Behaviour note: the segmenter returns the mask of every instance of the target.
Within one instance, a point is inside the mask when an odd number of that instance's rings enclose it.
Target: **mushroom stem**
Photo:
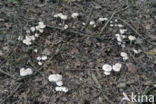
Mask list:
[[[132,41],[130,39],[130,45],[132,45]]]

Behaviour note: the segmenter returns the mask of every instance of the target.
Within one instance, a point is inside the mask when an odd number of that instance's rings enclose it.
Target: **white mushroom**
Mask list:
[[[83,22],[82,25],[86,25],[87,24]]]
[[[35,27],[31,27],[30,29],[33,33],[35,31]]]
[[[31,39],[30,38],[26,36],[26,39],[23,40],[23,43],[29,46],[29,45],[33,44],[31,42]]]
[[[57,82],[62,80],[62,75],[58,74],[51,74],[50,76],[49,74],[48,80],[51,82]]]
[[[40,29],[43,29],[47,26],[42,22],[37,23],[40,25],[38,25]]]
[[[55,90],[61,92],[66,92],[64,93],[68,92],[68,88],[66,87],[55,87]]]
[[[41,60],[42,58],[39,56],[38,55],[37,60]]]
[[[121,29],[119,30],[121,34],[123,34],[128,30],[126,29]]]
[[[64,27],[65,31],[68,27],[68,25],[65,25]]]
[[[24,37],[20,36],[18,38],[19,41],[23,40],[23,38]]]
[[[33,36],[29,36],[30,39],[34,41],[35,40],[35,36],[31,35]]]
[[[121,35],[119,34],[115,34],[116,37],[119,37]]]
[[[117,18],[116,20],[115,18],[115,22],[118,22]]]
[[[111,24],[110,23],[110,27],[113,27],[115,25]]]
[[[113,65],[113,69],[115,72],[119,72],[122,66],[120,63],[115,63],[117,64]]]
[[[47,56],[42,56],[41,59],[42,60],[44,61],[47,60]]]
[[[104,71],[108,72],[112,71],[112,66],[108,64],[104,64],[102,68]]]
[[[124,26],[121,24],[116,25],[121,28],[122,27]]]
[[[39,65],[41,66],[42,64],[43,63],[39,61],[38,64]]]
[[[56,83],[57,86],[62,86],[63,84],[63,82],[61,81],[59,81],[57,82]]]
[[[38,49],[36,49],[32,50],[36,53],[38,52]]]
[[[37,30],[41,33],[43,33],[44,30],[41,28],[40,28]]]
[[[80,15],[78,13],[74,13],[70,16],[75,19],[76,18]]]
[[[104,71],[105,76],[106,75],[110,75],[110,72],[106,71]]]
[[[140,48],[139,50],[133,49],[133,51],[135,54],[139,54],[141,52]]]
[[[35,37],[39,37],[39,34],[37,33],[35,33]]]
[[[67,20],[67,15],[60,15],[60,18],[63,20]]]
[[[118,36],[117,39],[118,42],[122,42],[122,40],[121,36]]]
[[[102,17],[97,20],[100,22],[107,21],[109,19],[107,18],[102,18]]]
[[[135,36],[129,35],[128,38],[131,42],[132,41],[136,40],[136,37]]]
[[[119,54],[122,56],[123,60],[127,60],[129,58],[127,54],[128,53],[122,52]]]
[[[20,70],[20,76],[24,76],[31,75],[33,73],[31,68],[26,68],[28,69],[22,68]]]
[[[89,21],[91,22],[88,24],[93,25],[95,24],[95,21]]]

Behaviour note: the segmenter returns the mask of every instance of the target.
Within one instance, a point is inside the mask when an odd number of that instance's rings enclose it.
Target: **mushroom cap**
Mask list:
[[[24,38],[23,43],[27,45],[31,45],[32,44],[30,40],[29,39],[25,39]]]
[[[67,16],[66,15],[62,15],[59,17],[63,20],[67,20]]]
[[[80,15],[78,13],[74,13],[70,16],[73,18],[76,18]]]
[[[123,34],[128,30],[126,29],[120,29],[120,33]]]
[[[67,91],[68,93],[68,88],[66,87],[55,87],[56,92],[57,91],[61,91],[66,93]]]
[[[122,52],[120,54],[123,58],[123,60],[127,60],[129,58],[127,54],[128,53]]]
[[[29,36],[29,37],[31,40],[35,40],[35,36],[31,35],[33,36]]]
[[[122,52],[119,54],[123,57],[128,56],[127,53],[123,52]]]
[[[133,49],[133,51],[136,55],[137,54],[141,52],[140,48],[139,50]]]
[[[30,29],[33,33],[35,31],[35,27],[31,27]]]
[[[107,20],[109,19],[101,17],[97,20],[100,22],[102,22]]]
[[[106,71],[103,73],[106,75],[110,75],[110,72]]]
[[[102,68],[104,71],[108,72],[112,71],[112,66],[108,64],[104,64]]]
[[[41,66],[42,64],[43,63],[39,61],[38,64],[39,65]]]
[[[58,74],[51,74],[50,76],[49,74],[48,80],[51,82],[57,82],[62,80],[62,75]]]
[[[63,84],[63,82],[61,81],[59,81],[57,82],[56,83],[57,86],[62,86]]]
[[[31,75],[33,73],[31,68],[26,68],[28,69],[22,68],[20,70],[20,76],[24,76]]]
[[[91,22],[88,24],[93,25],[95,24],[95,21],[89,21]]]
[[[39,34],[37,33],[35,33],[35,37],[39,37]]]
[[[41,59],[44,60],[42,61],[47,60],[47,56],[42,56]]]
[[[120,34],[115,34],[116,37],[120,37]]]
[[[122,42],[122,40],[121,36],[118,36],[117,39],[118,42]]]
[[[118,24],[118,27],[123,27],[123,25],[122,24]]]
[[[115,63],[117,64],[113,65],[113,69],[115,72],[119,72],[122,66],[120,63]]]
[[[64,29],[67,29],[68,27],[68,25],[66,25],[65,24]]]
[[[131,42],[132,41],[136,40],[136,37],[135,36],[129,35],[128,38]]]
[[[46,25],[42,23],[41,23],[38,25],[40,29],[42,29],[46,27]]]

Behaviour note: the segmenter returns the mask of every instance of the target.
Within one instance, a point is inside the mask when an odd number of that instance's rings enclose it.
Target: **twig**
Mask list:
[[[91,7],[90,12],[85,25],[81,30],[82,32],[84,30],[89,23],[90,19],[92,15],[93,9],[94,11],[94,6],[92,4],[92,9]]]
[[[7,100],[15,94],[17,90],[21,87],[22,83],[20,83],[12,93],[5,98],[5,99],[0,102],[0,104],[4,104],[6,100]]]
[[[120,18],[116,18],[118,19],[126,25],[134,32],[137,34],[135,35],[137,35],[145,41],[150,44],[154,46],[156,46],[156,44],[151,42],[148,40],[146,40],[148,39],[144,37],[135,29],[127,22]]]
[[[127,49],[127,50],[129,54],[132,58],[135,63],[137,63],[139,62],[136,62],[135,57],[134,57],[129,49]]]
[[[95,74],[92,74],[92,78],[96,84],[97,84],[99,89],[101,90],[104,97],[107,101],[108,102],[110,103],[108,104],[113,104],[115,103],[111,101],[106,95],[104,90],[99,82],[96,77]]]
[[[10,77],[14,79],[15,79],[13,76],[6,72],[0,69],[0,73],[1,73]]]
[[[117,12],[116,9],[112,14],[110,18],[109,19],[102,28],[100,33],[101,35],[103,31],[104,31],[108,24],[112,19]]]
[[[48,25],[47,24],[47,28],[56,29],[62,31],[66,31],[74,34],[78,34],[82,36],[85,36],[98,39],[100,40],[104,40],[111,39],[111,37],[107,37],[103,38],[99,35],[97,34],[90,33],[79,31],[74,30],[69,28],[70,29],[65,30],[62,28],[58,27],[54,26],[56,27]]]
[[[148,89],[143,92],[143,95],[147,95],[148,92],[155,89],[153,88],[155,87],[152,87]]]
[[[105,29],[109,23],[113,18],[116,14],[129,8],[129,6],[128,6],[123,9],[119,10],[119,9],[114,11],[109,19],[102,28],[100,34],[102,34],[102,33]]]

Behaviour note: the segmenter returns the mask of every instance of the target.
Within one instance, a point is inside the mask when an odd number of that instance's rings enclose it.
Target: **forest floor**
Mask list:
[[[130,97],[132,93],[138,95],[156,95],[156,0],[87,0],[73,1],[69,0],[65,1],[61,0],[0,0],[0,104],[121,104],[143,104],[142,102],[122,101],[123,93]],[[18,37],[25,37],[29,29],[42,20],[46,26],[43,33],[29,46],[22,43],[22,41],[18,40]],[[56,84],[48,81],[48,76],[53,73],[60,74],[63,76],[62,82],[69,90],[67,93],[55,91]],[[120,29],[116,24],[120,24],[128,31],[123,34],[127,37],[130,35],[136,36],[136,41],[130,42],[128,38],[124,39],[124,45],[119,45],[115,35],[119,33]],[[114,65],[116,63],[122,63],[121,72],[112,72],[107,77],[101,67],[105,64]],[[20,69],[23,67],[33,69],[33,74],[25,77],[20,76]],[[42,66],[38,65],[36,58],[42,55],[48,56],[48,60],[44,61]],[[54,18],[54,14],[62,13],[68,16],[68,19],[64,21]],[[127,53],[129,58],[125,62],[120,55],[123,52]],[[75,19],[71,18],[71,13],[79,13],[79,17]],[[101,17],[108,18],[106,22],[99,23],[98,20]],[[90,21],[95,21],[96,27],[90,25]],[[141,50],[140,53],[134,53],[134,49]],[[69,25],[67,29],[63,29],[65,25]],[[39,52],[34,52],[35,48]],[[153,103],[145,103],[149,104]]]

